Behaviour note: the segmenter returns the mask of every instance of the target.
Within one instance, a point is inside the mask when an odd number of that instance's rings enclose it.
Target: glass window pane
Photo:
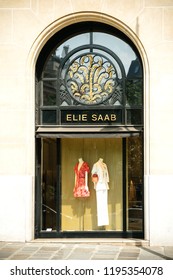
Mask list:
[[[131,137],[127,139],[127,174],[128,178],[127,183],[128,181],[127,190],[127,229],[130,230],[141,231],[143,227],[143,184],[142,180],[143,176],[142,171],[143,170],[142,165],[142,137]]]
[[[77,35],[69,39],[59,46],[56,50],[56,56],[60,59],[64,58],[66,55],[68,53],[74,49],[80,46],[84,45],[89,44],[90,33],[83,33],[83,34]]]
[[[57,54],[53,53],[50,57],[45,66],[43,73],[43,78],[56,78],[58,75],[59,68],[60,62],[60,58],[55,55]]]
[[[44,230],[49,231],[56,230],[56,221],[57,217],[56,204],[56,195],[55,197],[56,191],[57,180],[56,171],[56,160],[57,162],[56,155],[56,139],[46,139],[42,140],[42,162],[41,179],[42,184],[41,182],[42,189],[41,187],[42,195],[42,201],[41,205],[42,209],[41,214],[41,229]]]
[[[142,109],[128,109],[127,112],[127,124],[133,124],[135,125],[140,124],[138,125],[142,124]]]
[[[127,76],[128,79],[131,80],[136,80],[134,81],[135,83],[137,78],[138,79],[142,78],[142,68],[139,58],[137,58],[131,61],[131,62]]]
[[[141,106],[142,105],[143,93],[143,83],[141,79],[139,80],[135,80],[136,79],[132,80],[127,80],[126,85],[126,104],[131,106],[133,105],[137,105]]]
[[[46,80],[48,81],[43,81],[43,105],[46,106],[56,105],[56,94],[57,88],[56,90],[57,81],[56,81]]]
[[[43,110],[42,113],[42,123],[45,124],[56,124],[56,110]]]
[[[62,182],[61,184],[62,188],[61,194],[62,202],[61,212],[62,222],[62,231],[90,231],[105,230],[109,231],[113,230],[120,231],[123,229],[122,214],[123,210],[122,193],[122,139],[81,139],[61,139],[62,169],[62,176],[61,174]],[[77,197],[73,194],[77,192],[75,187],[75,167],[81,157],[88,165],[90,169],[87,178],[87,185],[91,195],[84,197]],[[91,175],[92,171],[96,174],[99,170],[92,168],[97,161],[101,157],[107,166],[109,177],[109,190],[105,192],[97,190],[97,185],[94,185]],[[105,212],[108,212],[108,224],[104,225],[105,221],[104,218]],[[79,177],[83,182],[82,172]],[[104,199],[108,200],[105,205]],[[99,224],[103,222],[103,226]],[[106,194],[108,198],[105,198]],[[101,207],[99,206],[101,201]]]
[[[94,44],[98,44],[108,48],[114,52],[121,60],[124,66],[126,74],[127,74],[132,61],[135,59],[136,59],[136,55],[132,49],[127,43],[120,39],[112,35],[104,33],[98,32],[94,32],[93,35],[93,42]]]

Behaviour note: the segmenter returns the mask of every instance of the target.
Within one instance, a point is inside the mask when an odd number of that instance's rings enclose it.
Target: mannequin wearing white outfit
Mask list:
[[[94,188],[96,191],[97,212],[97,216],[98,226],[104,226],[109,224],[108,209],[108,193],[109,185],[108,187],[109,180],[109,176],[108,172],[107,165],[104,163],[102,158],[101,158],[93,165],[92,172],[91,171],[94,184]]]

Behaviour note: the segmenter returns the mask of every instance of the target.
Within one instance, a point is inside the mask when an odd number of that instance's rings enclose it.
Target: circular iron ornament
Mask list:
[[[118,79],[116,70],[114,66],[108,58],[99,54],[93,53],[88,53],[77,57],[72,61],[67,70],[65,76],[67,90],[74,100],[81,104],[92,105],[96,104],[100,104],[110,98],[118,85],[117,79]]]

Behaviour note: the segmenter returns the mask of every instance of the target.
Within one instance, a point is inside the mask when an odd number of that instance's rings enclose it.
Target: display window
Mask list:
[[[108,232],[123,232],[125,227],[127,231],[137,231],[141,232],[143,228],[143,193],[142,170],[142,141],[141,137],[131,137],[127,139],[117,138],[94,138],[77,138],[73,139],[69,138],[64,138],[60,139],[54,138],[46,138],[40,139],[41,145],[41,187],[40,200],[41,204],[40,213],[41,229],[42,233],[50,233],[85,232],[101,231]],[[127,178],[126,186],[123,186],[123,177]],[[125,215],[127,219],[123,221]]]
[[[43,48],[38,58],[36,66],[36,108],[35,112],[36,120],[36,183],[35,237],[143,237],[144,228],[143,209],[143,113],[143,72],[141,59],[137,49],[123,33],[109,26],[99,23],[89,22],[76,24],[56,33]]]

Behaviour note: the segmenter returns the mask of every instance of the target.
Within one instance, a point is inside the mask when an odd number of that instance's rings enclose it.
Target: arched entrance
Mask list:
[[[129,38],[119,30],[105,24],[91,21],[70,25],[53,35],[41,50],[36,66],[36,224],[35,237],[144,237],[143,167],[143,69],[140,54]],[[87,164],[88,168],[81,172],[79,166],[81,159]],[[99,163],[101,158],[104,162],[100,168],[95,168]],[[103,217],[107,214],[106,222]]]

